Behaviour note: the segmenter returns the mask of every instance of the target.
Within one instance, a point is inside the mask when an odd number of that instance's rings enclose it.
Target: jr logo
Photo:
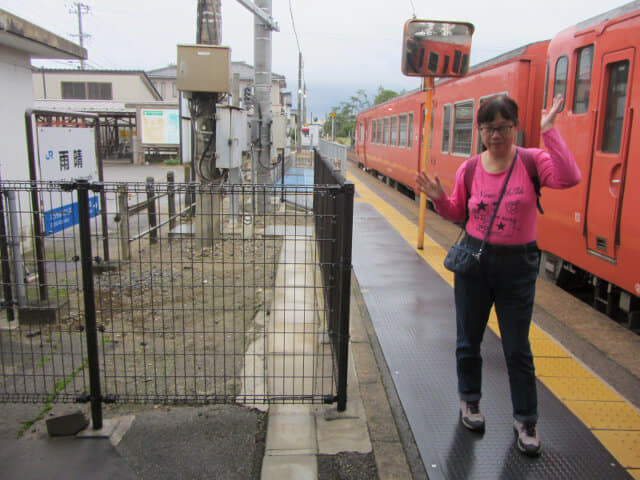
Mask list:
[[[54,158],[54,154],[53,150],[48,150],[45,159],[48,160],[52,160]]]

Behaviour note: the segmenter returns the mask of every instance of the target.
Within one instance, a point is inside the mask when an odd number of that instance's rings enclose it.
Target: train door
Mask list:
[[[616,258],[616,246],[619,242],[620,212],[624,189],[624,183],[631,123],[633,113],[629,107],[635,49],[631,48],[603,55],[598,101],[599,111],[589,183],[586,226],[588,252],[615,262]]]
[[[355,149],[357,162],[361,162],[361,159],[364,153],[364,139],[363,139],[365,120],[363,119],[358,120],[356,125],[355,142]]]
[[[363,118],[361,122],[361,129],[360,133],[361,133],[360,139],[361,145],[360,144],[361,151],[361,155],[360,157],[363,164],[365,163],[366,156],[367,152],[367,141],[371,139],[371,135],[372,121],[369,119],[365,119]]]

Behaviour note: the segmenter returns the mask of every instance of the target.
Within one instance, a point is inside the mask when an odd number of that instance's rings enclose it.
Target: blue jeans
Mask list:
[[[481,344],[491,307],[495,304],[502,341],[503,352],[507,366],[514,418],[520,421],[537,421],[537,396],[534,364],[528,337],[532,315],[539,258],[539,251],[533,242],[524,246],[507,247],[495,245],[486,245],[482,258],[483,278],[471,278],[456,274],[454,281],[457,331],[456,356],[459,394],[462,401],[472,401],[481,399],[482,368]],[[480,241],[467,235],[462,241],[478,249]]]

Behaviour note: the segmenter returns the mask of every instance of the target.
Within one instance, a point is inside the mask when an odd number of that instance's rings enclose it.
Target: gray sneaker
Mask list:
[[[485,432],[485,417],[479,412],[479,401],[469,401],[471,402],[461,401],[460,404],[460,419],[462,423],[467,429],[478,432]]]
[[[514,428],[516,435],[516,443],[519,450],[527,455],[534,456],[538,456],[541,451],[541,442],[537,434],[535,422],[521,422],[515,419],[514,424]]]

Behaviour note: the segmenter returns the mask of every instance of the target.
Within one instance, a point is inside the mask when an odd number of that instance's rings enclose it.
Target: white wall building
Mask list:
[[[45,69],[33,68],[33,86],[34,98],[44,100],[64,100],[75,106],[85,104],[89,107],[99,102],[110,101],[140,103],[162,100],[162,96],[156,90],[148,76],[144,71],[128,70],[84,70],[62,69]],[[82,108],[82,111],[93,110],[93,108]]]
[[[3,147],[0,157],[0,178],[24,180],[29,179],[28,158],[25,128],[25,111],[33,107],[32,69],[31,58],[68,59],[87,59],[86,50],[71,42],[20,18],[0,8],[0,85],[2,112],[0,116],[0,129]]]

